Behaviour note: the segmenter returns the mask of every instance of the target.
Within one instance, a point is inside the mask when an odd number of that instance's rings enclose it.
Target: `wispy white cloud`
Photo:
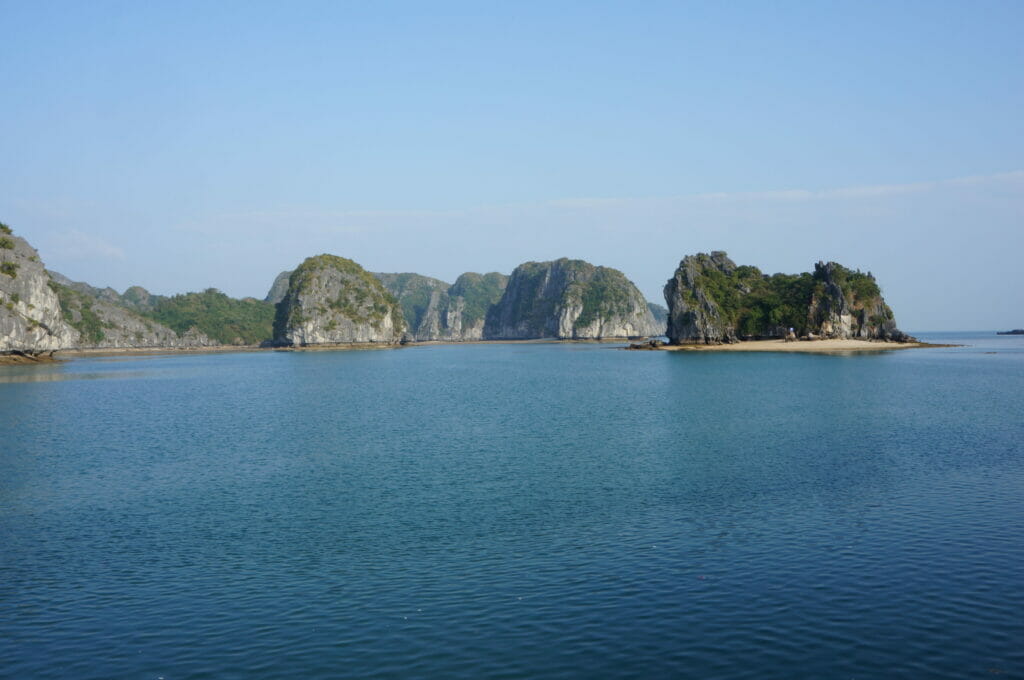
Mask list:
[[[76,229],[70,229],[52,235],[47,239],[50,244],[47,252],[52,256],[64,260],[122,260],[126,258],[125,251],[120,247],[116,246],[99,236]]]
[[[547,202],[551,207],[583,209],[602,209],[613,207],[634,206],[638,204],[664,205],[694,203],[740,203],[753,201],[798,202],[827,201],[894,196],[927,192],[949,187],[959,187],[1001,183],[1024,185],[1024,170],[956,178],[934,181],[841,187],[817,190],[799,188],[748,192],[713,192],[664,197],[636,198],[566,198]]]
[[[962,326],[996,325],[997,317],[1021,308],[1021,295],[1008,277],[1024,247],[1024,170],[1012,172],[909,183],[645,197],[580,197],[419,210],[345,210],[287,206],[169,218],[181,221],[167,225],[168,215],[115,214],[108,206],[70,212],[72,218],[41,210],[11,215],[12,226],[33,225],[32,241],[48,264],[77,280],[122,288],[138,283],[163,294],[213,285],[235,295],[262,295],[278,271],[293,267],[310,255],[325,252],[351,257],[373,271],[413,271],[450,281],[465,271],[510,271],[521,262],[568,256],[622,269],[653,301],[683,255],[704,250],[726,249],[737,261],[756,264],[766,271],[802,271],[820,258],[874,271],[909,328],[948,327],[953,321],[943,321],[953,307],[975,317],[955,319]],[[991,300],[992,289],[1006,292],[987,308],[976,300]],[[971,271],[966,279],[949,273]]]
[[[671,218],[705,214],[706,210],[738,209],[747,211],[768,205],[792,205],[865,201],[962,188],[999,184],[1024,188],[1024,170],[1005,173],[923,182],[842,187],[814,190],[800,188],[749,192],[716,192],[660,197],[574,197],[544,201],[480,205],[443,210],[318,210],[305,208],[249,211],[213,215],[175,225],[175,229],[185,232],[224,236],[246,233],[257,235],[283,234],[297,236],[366,235],[426,228],[452,230],[485,227],[526,229],[529,224],[568,225],[574,220],[594,219],[593,228],[605,231],[618,228],[636,229],[636,219],[653,218],[656,222]],[[635,220],[619,220],[628,216]]]

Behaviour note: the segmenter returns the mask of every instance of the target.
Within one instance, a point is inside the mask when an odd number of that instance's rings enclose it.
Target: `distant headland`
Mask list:
[[[416,343],[545,340],[637,340],[667,336],[667,347],[749,346],[751,340],[795,341],[801,338],[883,343],[887,347],[906,346],[917,342],[898,328],[873,276],[832,262],[815,264],[814,273],[765,275],[753,266],[737,266],[721,251],[685,256],[664,290],[667,308],[646,301],[635,285],[619,270],[569,258],[520,264],[511,274],[466,272],[451,283],[414,273],[370,273],[352,260],[326,253],[308,258],[292,270],[277,274],[265,299],[234,299],[214,289],[161,297],[135,285],[122,292],[73,281],[46,268],[34,248],[0,222],[0,355],[6,363],[44,361],[57,351],[207,351],[251,348],[385,347]],[[662,347],[657,341],[643,348]]]

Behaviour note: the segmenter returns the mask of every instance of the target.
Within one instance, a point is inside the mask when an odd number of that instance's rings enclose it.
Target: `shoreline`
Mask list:
[[[20,366],[58,363],[67,359],[94,357],[118,357],[271,352],[308,352],[396,349],[447,345],[514,344],[624,344],[624,350],[688,352],[774,352],[830,354],[837,353],[876,352],[917,348],[959,347],[963,345],[916,342],[912,343],[899,343],[850,339],[829,339],[790,342],[780,339],[745,341],[731,344],[709,345],[699,344],[629,347],[638,340],[629,338],[573,339],[542,338],[534,339],[435,341],[410,342],[404,345],[396,343],[346,343],[283,347],[263,347],[255,345],[221,345],[201,347],[93,348],[55,350],[33,355],[19,350],[0,354],[0,366]]]
[[[855,339],[825,339],[806,341],[787,341],[782,339],[743,341],[731,344],[709,345],[702,344],[668,345],[652,348],[656,350],[691,352],[772,352],[826,354],[842,354],[876,352],[921,348],[960,347],[955,344],[937,344],[921,342],[908,342],[904,343]]]
[[[540,339],[479,340],[449,341],[442,340],[401,343],[339,343],[299,346],[221,345],[193,347],[86,348],[51,350],[35,355],[22,351],[14,350],[0,354],[0,366],[11,365],[28,365],[57,363],[67,359],[90,357],[113,357],[214,354],[270,352],[304,352],[394,349],[444,345],[580,343],[591,344],[610,344],[631,342],[629,338],[597,339],[571,339],[544,338]]]
[[[16,366],[29,365],[50,364],[60,361],[54,355],[55,351],[48,351],[37,354],[33,354],[15,350],[10,352],[0,354],[0,366]]]

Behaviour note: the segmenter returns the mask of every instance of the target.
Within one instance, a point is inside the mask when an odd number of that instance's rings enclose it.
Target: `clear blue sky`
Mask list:
[[[769,272],[807,270],[820,258],[875,272],[902,326],[910,330],[1024,326],[1024,288],[1019,282],[1024,239],[1024,6],[1022,2],[647,2],[643,3],[255,2],[0,2],[0,151],[0,218],[37,247],[48,266],[75,279],[122,289],[135,283],[164,294],[215,286],[233,295],[264,295],[275,274],[320,251],[347,256],[376,271],[415,271],[452,281],[462,271],[509,271],[521,261],[570,256],[620,268],[654,301],[683,254],[717,248]]]

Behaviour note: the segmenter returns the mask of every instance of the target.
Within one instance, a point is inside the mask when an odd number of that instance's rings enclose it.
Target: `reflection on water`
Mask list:
[[[1024,677],[1024,590],[1020,586],[1024,513],[1024,429],[1018,398],[1024,375],[1020,341],[950,336],[974,348],[936,348],[851,356],[613,351],[597,345],[443,345],[383,352],[315,352],[196,355],[117,361],[93,358],[0,371],[0,380],[51,385],[0,384],[0,678],[402,678],[747,678]]]
[[[62,366],[22,366],[0,369],[0,383],[23,383],[52,382],[72,380],[96,380],[114,378],[120,379],[127,378],[136,378],[151,375],[148,371],[84,372],[69,371]]]

